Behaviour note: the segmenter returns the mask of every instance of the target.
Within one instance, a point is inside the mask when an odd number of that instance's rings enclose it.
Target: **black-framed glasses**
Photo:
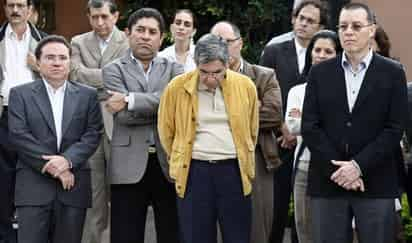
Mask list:
[[[373,23],[367,24],[363,24],[355,22],[356,23],[346,24],[341,24],[337,25],[337,29],[341,32],[347,31],[349,28],[349,27],[355,32],[360,32],[362,29],[373,25]]]
[[[241,38],[240,36],[238,37],[237,37],[233,39],[226,39],[227,44],[230,45]]]

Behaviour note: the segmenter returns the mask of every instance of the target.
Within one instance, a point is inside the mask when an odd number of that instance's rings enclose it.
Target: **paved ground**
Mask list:
[[[156,243],[156,237],[155,233],[154,222],[153,212],[150,208],[150,210],[148,210],[148,215],[146,225],[145,243]],[[285,236],[284,243],[290,243],[290,236],[289,238],[290,232],[289,234],[290,230],[288,228],[285,234]],[[108,235],[108,232],[103,242],[101,243],[110,243]]]

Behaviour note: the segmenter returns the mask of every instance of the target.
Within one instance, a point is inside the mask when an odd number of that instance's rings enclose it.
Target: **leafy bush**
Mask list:
[[[174,14],[177,9],[185,8],[190,9],[194,12],[198,21],[197,32],[195,39],[208,32],[213,25],[218,21],[223,20],[227,20],[232,22],[239,26],[244,41],[243,56],[249,61],[253,63],[257,63],[264,46],[269,38],[276,34],[288,31],[290,28],[289,19],[291,8],[290,1],[286,0],[258,0],[246,1],[242,0],[238,1],[224,0],[203,0],[181,1],[169,1],[163,0],[157,1],[145,0],[147,1],[126,0],[122,14],[123,16],[119,22],[119,26],[122,30],[126,26],[127,18],[133,11],[142,7],[153,7],[158,9],[164,15],[167,25],[171,23]],[[170,38],[165,39],[164,46],[170,45]]]

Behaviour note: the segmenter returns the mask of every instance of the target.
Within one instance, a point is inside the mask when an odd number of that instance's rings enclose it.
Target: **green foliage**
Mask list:
[[[403,195],[401,200],[402,206],[401,217],[402,215],[402,223],[404,226],[404,230],[405,238],[407,242],[412,242],[412,218],[410,215],[410,207],[409,207],[406,195]]]
[[[167,25],[171,23],[174,14],[177,9],[185,8],[190,9],[194,12],[198,21],[197,32],[195,39],[208,32],[215,22],[222,20],[228,20],[238,25],[241,31],[244,43],[243,56],[249,61],[253,63],[257,63],[261,52],[268,39],[276,33],[284,32],[288,31],[289,25],[283,24],[289,21],[290,10],[288,7],[288,0],[255,0],[249,1],[241,0],[237,1],[227,0],[207,0],[175,1],[161,0],[156,1],[146,0],[126,0],[124,9],[122,13],[123,18],[119,21],[119,27],[122,28],[126,27],[127,17],[135,10],[142,7],[154,7],[161,11],[165,18]],[[170,45],[170,38],[165,39],[164,46]]]

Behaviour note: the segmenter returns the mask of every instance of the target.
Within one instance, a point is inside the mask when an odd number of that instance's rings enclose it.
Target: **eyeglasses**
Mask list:
[[[298,15],[296,19],[297,20],[300,22],[304,22],[305,21],[310,25],[314,25],[319,24],[316,20],[308,17],[306,17],[302,15]]]
[[[224,74],[226,70],[225,69],[221,69],[213,72],[208,72],[201,69],[199,69],[199,74],[204,77],[209,76],[214,77],[212,78],[216,78],[220,75]]]
[[[237,37],[233,39],[226,39],[227,44],[229,45],[233,44],[233,43],[241,38],[240,36],[238,37]]]
[[[362,29],[373,25],[373,23],[368,24],[364,25],[360,23],[354,23],[350,24],[339,24],[337,27],[340,32],[348,31],[349,27],[355,32],[360,32]]]

